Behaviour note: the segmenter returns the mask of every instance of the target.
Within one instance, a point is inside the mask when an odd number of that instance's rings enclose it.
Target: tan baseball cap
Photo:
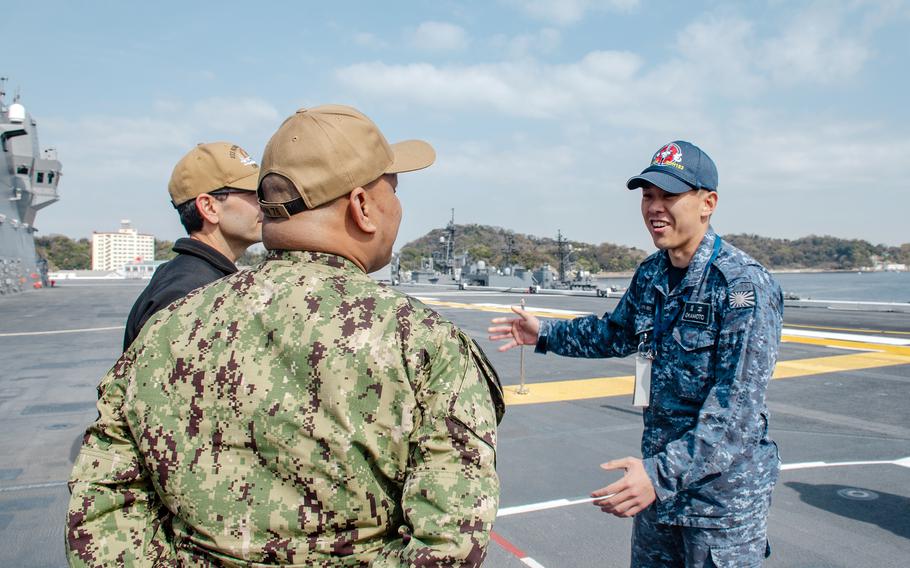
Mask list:
[[[426,168],[435,161],[435,151],[429,143],[418,140],[409,140],[390,145],[378,128],[370,119],[354,108],[340,105],[326,105],[307,109],[301,109],[284,121],[265,147],[259,179],[271,173],[279,174],[292,182],[301,198],[283,203],[265,202],[260,191],[259,198],[264,214],[271,217],[287,217],[306,208],[314,208],[331,201],[375,180],[384,174],[401,173]]]
[[[200,143],[183,157],[174,168],[168,187],[173,204],[177,206],[202,194],[225,188],[256,191],[258,183],[259,167],[246,151],[239,146],[228,142],[214,142],[212,143]]]

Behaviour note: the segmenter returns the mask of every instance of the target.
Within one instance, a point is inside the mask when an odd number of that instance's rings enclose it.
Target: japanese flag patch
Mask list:
[[[735,286],[729,293],[728,299],[730,308],[750,308],[755,306],[755,297],[754,288],[751,283],[743,283]]]

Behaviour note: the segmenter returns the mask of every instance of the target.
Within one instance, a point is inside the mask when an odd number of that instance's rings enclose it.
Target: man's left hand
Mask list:
[[[621,479],[607,486],[592,493],[592,497],[605,497],[594,501],[594,505],[600,507],[602,511],[621,517],[632,517],[646,508],[657,498],[652,484],[644,468],[642,460],[631,457],[611,461],[600,466],[604,469],[609,470],[623,469],[626,473]]]

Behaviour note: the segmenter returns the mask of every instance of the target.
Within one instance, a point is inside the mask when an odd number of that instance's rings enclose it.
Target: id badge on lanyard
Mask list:
[[[633,407],[645,408],[649,406],[652,364],[656,356],[657,346],[661,336],[666,331],[662,311],[662,302],[657,302],[654,320],[653,341],[647,333],[642,333],[635,360],[635,381],[633,395]],[[712,308],[710,304],[694,302],[695,298],[701,297],[711,264],[716,259],[721,247],[721,237],[716,235],[711,256],[706,265],[698,286],[690,302],[687,302],[683,312],[684,321],[706,326],[712,315]]]
[[[648,334],[644,333],[639,344],[635,360],[635,379],[633,395],[633,407],[645,408],[649,406],[652,362],[654,358],[654,353],[651,348],[651,342],[649,341]]]

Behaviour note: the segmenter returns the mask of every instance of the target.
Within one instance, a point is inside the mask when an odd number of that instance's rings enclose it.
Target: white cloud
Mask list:
[[[214,97],[197,102],[193,106],[193,117],[202,130],[218,130],[228,133],[241,133],[245,131],[259,129],[264,124],[273,127],[279,117],[277,110],[269,103],[259,98],[240,98]]]
[[[429,64],[388,65],[380,62],[356,64],[338,70],[335,75],[342,83],[373,95],[411,101],[433,107],[446,108],[480,108],[520,117],[553,117],[578,112],[580,106],[607,106],[611,103],[627,104],[640,95],[627,89],[641,65],[638,55],[626,52],[591,52],[577,63],[561,65],[544,65],[529,61],[510,62],[464,66],[439,67]]]
[[[420,24],[412,35],[412,42],[418,49],[438,51],[455,51],[465,49],[469,42],[467,35],[464,29],[459,26],[445,22],[427,21]]]
[[[728,129],[737,136],[728,135],[717,153],[729,164],[730,176],[736,185],[760,186],[769,192],[824,192],[833,187],[860,187],[866,185],[872,176],[886,185],[902,178],[903,156],[910,153],[910,142],[891,132],[887,124],[859,121],[852,121],[839,117],[823,116],[797,119],[781,113],[748,109],[734,113]]]
[[[771,38],[764,43],[761,50],[762,59],[759,63],[776,81],[787,83],[815,82],[824,84],[845,80],[858,73],[872,54],[864,39],[851,21],[852,15],[845,11],[830,8],[826,6],[811,8],[792,19],[779,36]]]
[[[237,99],[217,97],[191,102],[160,100],[153,102],[146,116],[91,115],[72,120],[47,118],[41,124],[41,140],[52,140],[64,165],[60,191],[63,204],[49,208],[40,215],[40,227],[49,227],[72,236],[87,236],[94,230],[115,229],[117,218],[132,218],[141,231],[150,232],[161,238],[172,239],[182,234],[177,218],[167,199],[166,188],[174,163],[197,143],[219,140],[233,141],[248,149],[257,161],[265,142],[278,124],[278,111],[264,100],[252,98]]]
[[[566,25],[574,23],[584,18],[588,11],[628,11],[634,8],[639,4],[639,0],[505,0],[510,4],[530,16],[534,18],[560,25]]]
[[[793,14],[785,14],[786,26],[772,28],[772,36],[761,37],[762,27],[725,9],[701,15],[669,41],[664,55],[649,62],[634,52],[613,50],[592,51],[575,61],[553,64],[537,62],[529,51],[540,37],[557,44],[561,33],[550,28],[535,35],[494,38],[493,42],[508,52],[511,59],[502,62],[459,65],[360,63],[336,70],[338,81],[365,94],[447,110],[475,109],[512,116],[546,119],[576,118],[643,129],[664,130],[668,121],[687,122],[722,113],[717,107],[734,107],[760,100],[774,89],[806,84],[823,86],[855,77],[872,54],[861,35],[871,33],[882,20],[869,16],[862,18],[847,9],[825,9],[826,5],[814,5]],[[851,19],[863,19],[865,32],[854,32],[848,27]],[[546,4],[588,9],[593,5],[579,2]]]
[[[668,68],[682,70],[688,77],[680,77],[680,82],[673,87],[680,87],[685,81],[691,84],[710,85],[712,92],[735,97],[748,96],[765,87],[765,78],[756,69],[755,62],[760,56],[755,53],[756,35],[750,21],[730,16],[709,16],[685,27],[675,38],[675,55],[666,64],[658,64],[655,75],[664,74]]]
[[[376,36],[375,34],[367,32],[359,32],[353,35],[353,42],[363,47],[382,49],[388,47],[388,43]]]
[[[910,152],[910,141],[886,123],[852,120],[837,116],[808,117],[764,110],[744,109],[733,114],[723,132],[710,140],[710,152],[717,163],[720,175],[720,207],[716,227],[723,232],[751,232],[772,236],[794,238],[812,234],[830,234],[845,238],[863,238],[875,243],[884,242],[894,244],[906,241],[904,213],[910,205],[910,197],[903,186],[903,157]]]
[[[172,100],[155,102],[150,115],[137,117],[115,116],[86,116],[74,121],[48,120],[41,126],[49,132],[41,136],[54,140],[65,163],[65,173],[76,168],[99,183],[115,174],[133,178],[145,176],[161,180],[161,163],[169,164],[165,169],[169,170],[180,156],[197,143],[224,138],[234,141],[272,132],[276,126],[279,116],[276,109],[262,99],[246,98],[233,99],[216,97],[185,104]]]
[[[503,50],[506,56],[511,59],[523,59],[536,53],[547,54],[552,53],[561,45],[562,35],[559,30],[552,28],[544,28],[534,33],[522,34],[510,37],[503,35],[494,36],[490,42],[498,49]]]

